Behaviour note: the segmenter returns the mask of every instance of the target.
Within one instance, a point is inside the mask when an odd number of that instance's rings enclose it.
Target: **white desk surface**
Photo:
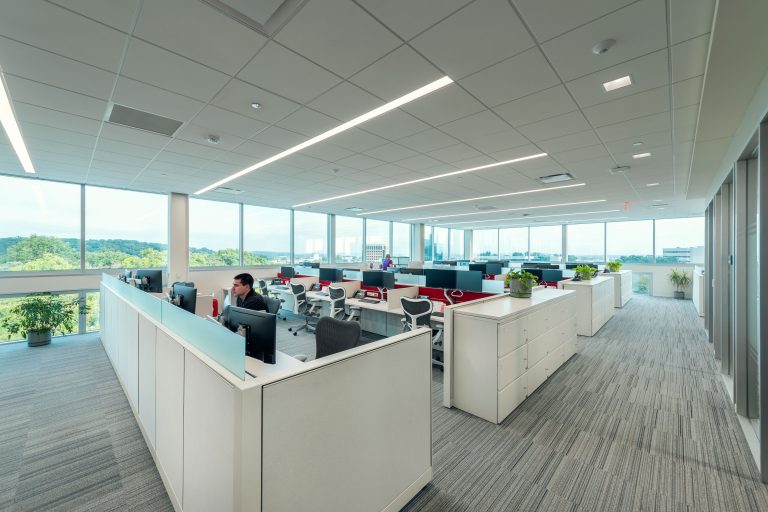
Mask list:
[[[500,296],[491,300],[468,306],[457,308],[453,314],[464,314],[497,320],[501,320],[537,307],[542,305],[550,301],[559,299],[574,292],[549,288],[534,292],[531,298],[517,298],[509,296]]]
[[[599,276],[593,278],[590,280],[575,281],[571,280],[560,281],[563,283],[563,286],[595,286],[604,282],[610,278]]]
[[[395,310],[388,310],[388,302],[383,300],[377,303],[372,303],[362,302],[358,299],[352,298],[346,298],[346,304],[352,306],[379,311],[388,312],[395,314],[402,314],[402,309],[398,308]]]
[[[330,298],[329,294],[325,293],[326,294],[321,294],[321,292],[313,291],[307,291],[306,294],[307,299],[326,301],[330,302]]]
[[[267,364],[258,359],[246,356],[246,371],[250,374],[260,377],[268,376],[277,373],[301,367],[305,364],[293,357],[276,350],[276,364]],[[248,378],[252,379],[252,375],[248,375]]]

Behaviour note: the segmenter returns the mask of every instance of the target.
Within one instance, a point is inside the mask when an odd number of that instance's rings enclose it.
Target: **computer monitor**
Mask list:
[[[320,262],[315,262],[305,261],[298,264],[296,265],[309,268],[315,268],[319,269],[320,267]]]
[[[195,314],[197,291],[197,289],[177,283],[175,283],[172,288],[172,303],[193,314]]]
[[[575,269],[575,268],[580,265],[577,263],[566,263],[565,266],[566,269]]]
[[[539,268],[540,264],[535,262],[523,262],[521,266],[521,268]]]
[[[460,290],[476,292],[482,292],[482,284],[483,272],[475,270],[471,270],[467,271],[456,271],[456,281],[455,288]]]
[[[533,275],[537,278],[538,281],[541,281],[543,278],[543,274],[544,270],[537,268],[525,268],[525,271]]]
[[[563,271],[559,269],[542,269],[542,280],[548,282],[557,282],[563,280]]]
[[[363,278],[362,283],[364,286],[377,287],[384,287],[383,279],[386,273],[382,271],[363,271]]]
[[[490,263],[486,263],[486,266],[485,273],[489,275],[496,275],[501,274],[501,271],[502,267],[500,263],[496,262],[488,262]]]
[[[395,274],[391,272],[383,272],[382,279],[382,287],[388,289],[395,289]]]
[[[343,270],[335,268],[319,268],[319,281],[342,282],[343,280]]]
[[[401,268],[397,271],[402,274],[417,275],[424,275],[424,273],[423,269],[419,268]]]
[[[487,264],[485,263],[470,263],[469,266],[469,270],[472,271],[479,271],[483,273],[483,274],[487,274],[486,270]]]
[[[136,286],[147,292],[156,293],[162,293],[162,270],[151,270],[141,269],[136,271],[135,276],[136,281]]]
[[[246,338],[245,355],[259,359],[268,364],[276,364],[276,315],[265,312],[230,306],[226,315],[228,328],[232,331],[242,335]]]
[[[424,269],[424,274],[426,277],[426,282],[425,286],[428,287],[452,289],[456,289],[456,274],[460,271],[445,269]]]
[[[280,273],[283,278],[291,278],[295,277],[295,272],[294,267],[288,266],[281,266],[281,270]]]
[[[132,277],[132,271],[128,270],[125,270],[121,279],[122,280],[127,283],[128,282],[129,282]]]

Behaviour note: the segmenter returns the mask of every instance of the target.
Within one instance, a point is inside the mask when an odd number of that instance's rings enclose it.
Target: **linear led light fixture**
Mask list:
[[[390,212],[407,210],[442,205],[491,199],[546,191],[568,188],[585,186],[585,183],[575,184],[551,187],[500,194],[441,202],[419,205],[404,207],[368,212],[357,214],[360,215],[369,215]]]
[[[605,91],[608,92],[622,88],[627,86],[632,85],[632,80],[630,74],[617,79],[603,83],[602,85]]]
[[[22,137],[14,111],[10,99],[10,94],[1,67],[0,70],[0,108],[0,121],[11,144],[15,151],[24,171],[31,174],[35,174],[35,170]]]
[[[505,209],[493,210],[493,213],[516,211],[536,209],[556,207],[599,203],[606,202],[606,199],[602,199],[598,200],[594,200],[577,202],[543,205],[531,206]],[[488,211],[483,211],[481,212],[477,212],[454,214],[438,216],[440,219],[447,218],[467,216],[488,214]],[[428,217],[405,219],[402,222],[431,219],[435,218],[435,216]]]
[[[235,173],[196,192],[195,195],[199,195],[265,166],[345,131],[374,118],[435,91],[454,82],[450,77],[445,76],[435,81],[355,118],[295,146]]]
[[[373,188],[351,193],[331,197],[314,201],[293,205],[294,208],[350,197],[383,190],[404,186],[457,175],[486,169],[547,156],[547,153],[538,153],[540,154],[529,155],[524,157],[466,169],[454,171],[442,174],[394,184]]]
[[[613,210],[584,212],[561,214],[557,214],[538,216],[525,217],[524,219],[517,219],[517,221],[528,221],[529,219],[533,219],[557,217],[567,216],[612,213],[619,212],[622,210],[616,209]],[[441,223],[438,225],[443,225],[448,224],[452,225],[463,224],[476,224],[490,222],[495,222],[510,221],[509,217],[502,219],[493,219],[474,221],[451,222],[447,223]]]

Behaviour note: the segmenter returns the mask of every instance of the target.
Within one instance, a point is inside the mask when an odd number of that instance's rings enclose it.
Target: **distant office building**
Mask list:
[[[665,258],[674,258],[677,262],[684,263],[702,263],[704,260],[704,246],[698,246],[696,247],[685,247],[663,248],[662,255]]]
[[[386,253],[386,244],[367,244],[365,247],[365,262],[380,262],[384,257]]]

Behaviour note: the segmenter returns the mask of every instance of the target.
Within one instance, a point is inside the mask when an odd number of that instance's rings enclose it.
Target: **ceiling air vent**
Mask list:
[[[541,183],[548,184],[561,182],[573,180],[575,178],[569,173],[560,173],[562,174],[557,174],[539,177],[538,179]]]
[[[111,111],[107,120],[108,122],[142,130],[167,136],[172,136],[182,124],[182,122],[117,104],[113,104]]]
[[[243,190],[227,187],[217,187],[211,192],[214,192],[231,195],[239,195],[243,193],[244,192]]]

